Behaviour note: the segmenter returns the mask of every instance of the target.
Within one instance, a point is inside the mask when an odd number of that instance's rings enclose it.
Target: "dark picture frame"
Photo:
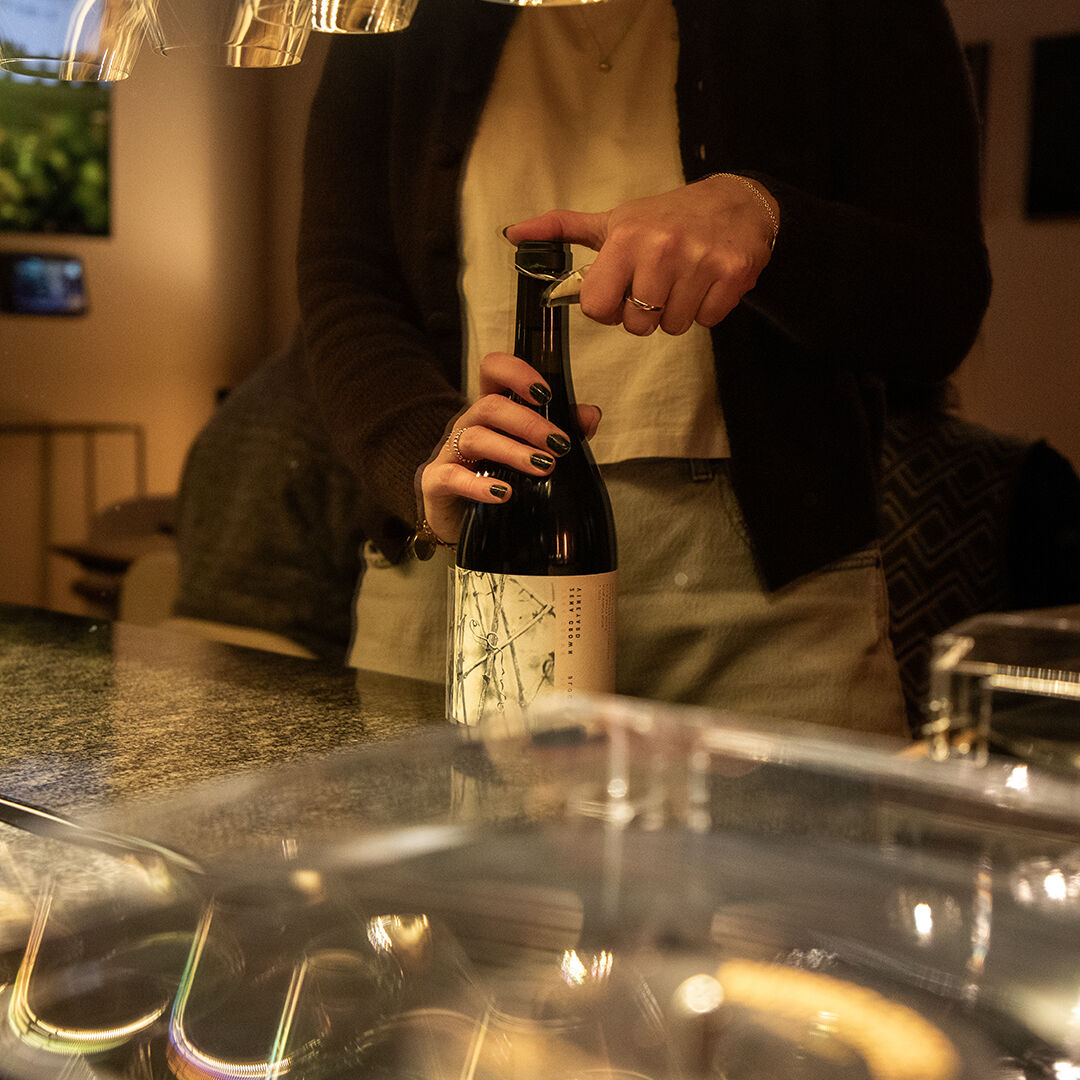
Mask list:
[[[1032,45],[1032,74],[1026,212],[1032,218],[1080,215],[1080,34],[1037,38]]]
[[[0,70],[0,233],[40,233],[109,236],[111,228],[110,132],[111,124],[111,89],[107,83],[74,83],[21,76]]]

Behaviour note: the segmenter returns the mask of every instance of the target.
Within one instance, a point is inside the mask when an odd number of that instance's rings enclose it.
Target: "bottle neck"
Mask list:
[[[529,363],[545,378],[552,392],[552,399],[542,411],[554,422],[561,425],[573,422],[576,430],[576,417],[569,357],[567,312],[565,307],[553,307],[543,303],[543,295],[550,282],[518,271],[515,341],[515,355]]]

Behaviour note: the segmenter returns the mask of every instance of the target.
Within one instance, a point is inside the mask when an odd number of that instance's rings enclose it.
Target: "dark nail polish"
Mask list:
[[[489,489],[490,493],[497,498],[503,498],[506,494],[508,490],[506,486],[497,484],[491,486]]]
[[[559,455],[566,454],[570,448],[570,442],[560,435],[553,434],[548,436],[546,442],[550,449]]]
[[[533,454],[530,459],[531,463],[537,468],[546,469],[551,468],[554,464],[554,459],[541,454]]]
[[[550,401],[552,396],[550,391],[547,387],[540,383],[535,383],[530,386],[530,394],[536,402],[542,405],[546,404]]]

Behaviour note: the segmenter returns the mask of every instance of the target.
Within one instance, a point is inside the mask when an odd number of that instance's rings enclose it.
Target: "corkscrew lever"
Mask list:
[[[550,307],[567,306],[580,302],[581,285],[587,272],[592,264],[587,264],[579,268],[553,278],[552,283],[542,292],[541,299],[543,304]],[[623,299],[649,311],[660,311],[659,307],[653,307],[633,299],[628,292]]]
[[[543,303],[548,306],[568,306],[579,302],[582,282],[591,264],[587,264],[579,268],[553,278],[552,284],[545,289],[541,297]]]

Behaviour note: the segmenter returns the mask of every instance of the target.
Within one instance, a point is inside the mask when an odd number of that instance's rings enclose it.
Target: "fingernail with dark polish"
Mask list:
[[[506,495],[508,490],[506,486],[496,484],[491,486],[489,489],[490,493],[497,498],[502,498]]]
[[[546,469],[551,468],[554,464],[554,459],[541,454],[533,454],[530,459],[531,463],[537,468]]]
[[[530,386],[530,393],[534,400],[540,404],[546,404],[550,401],[552,396],[550,391],[547,387],[540,383],[535,383]]]
[[[560,455],[566,454],[570,448],[570,442],[560,435],[552,434],[547,437],[546,442],[551,450]]]

